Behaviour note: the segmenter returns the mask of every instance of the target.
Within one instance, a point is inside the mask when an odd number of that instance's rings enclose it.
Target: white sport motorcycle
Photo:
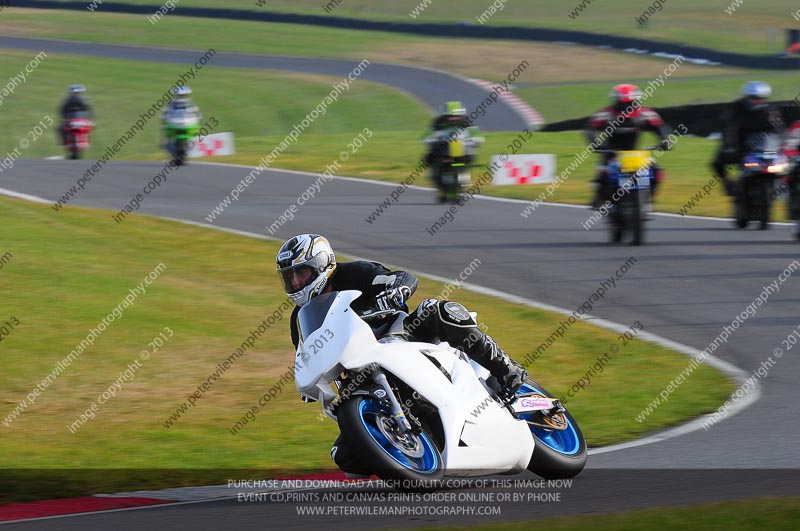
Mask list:
[[[407,341],[402,334],[402,321],[409,316],[400,311],[376,334],[365,319],[387,316],[385,311],[361,318],[349,306],[362,292],[352,290],[319,295],[302,307],[298,315],[300,341],[297,351],[295,381],[299,394],[321,402],[324,412],[338,423],[344,439],[352,448],[364,469],[386,480],[395,480],[395,487],[413,489],[429,482],[437,483],[444,477],[468,477],[519,473],[527,469],[546,479],[571,478],[584,468],[587,458],[586,443],[577,423],[560,402],[534,381],[528,380],[510,400],[502,400],[493,389],[493,379],[486,369],[446,343],[435,344]]]

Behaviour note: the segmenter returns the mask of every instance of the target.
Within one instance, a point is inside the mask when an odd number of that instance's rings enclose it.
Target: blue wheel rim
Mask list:
[[[582,444],[582,440],[570,418],[565,415],[564,417],[567,423],[566,429],[562,430],[552,430],[529,424],[529,428],[532,434],[536,437],[538,441],[555,451],[568,456],[577,454],[581,450]],[[546,397],[547,395],[539,389],[526,382],[515,394],[519,395],[531,393],[536,393]],[[519,419],[530,421],[534,420],[534,413],[518,414]]]
[[[403,467],[421,474],[431,474],[437,471],[439,467],[439,458],[434,446],[425,433],[421,433],[417,438],[423,449],[423,454],[417,458],[409,456],[404,453],[387,438],[378,426],[380,416],[390,416],[391,414],[380,406],[379,402],[371,397],[360,402],[359,407],[359,418],[367,432],[379,448],[394,461]]]

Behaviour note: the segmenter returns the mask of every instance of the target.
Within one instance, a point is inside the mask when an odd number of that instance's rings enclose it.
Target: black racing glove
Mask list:
[[[412,293],[410,288],[406,286],[398,286],[400,287],[386,289],[378,294],[375,299],[376,303],[376,307],[378,311],[398,310],[403,309],[406,301],[411,297]]]

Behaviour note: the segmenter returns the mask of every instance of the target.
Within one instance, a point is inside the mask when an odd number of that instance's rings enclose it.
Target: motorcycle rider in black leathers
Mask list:
[[[93,118],[93,114],[91,105],[85,95],[86,89],[84,85],[74,84],[68,87],[67,96],[62,103],[60,107],[61,125],[59,128],[62,146],[66,144],[66,132],[65,128],[67,120],[78,118]]]
[[[297,315],[301,307],[318,294],[334,291],[359,290],[363,294],[350,305],[361,316],[376,312],[395,310],[408,312],[407,302],[417,288],[417,278],[405,271],[391,271],[377,262],[361,261],[338,263],[327,239],[317,234],[300,234],[284,243],[277,256],[277,268],[287,294],[296,305],[290,320],[292,342],[296,349],[299,342]],[[445,341],[455,348],[459,348],[471,358],[489,370],[496,380],[500,394],[509,397],[521,387],[527,377],[527,372],[504,352],[489,335],[483,333],[465,307],[456,302],[425,299],[404,321],[404,331],[409,339],[425,342]],[[339,468],[348,473],[359,474],[358,461],[339,435],[330,453]],[[382,324],[370,322],[378,335],[391,319]]]
[[[727,165],[740,163],[744,157],[748,148],[747,141],[751,136],[766,133],[782,134],[785,128],[783,120],[778,110],[771,109],[766,100],[772,93],[772,89],[767,83],[759,81],[751,81],[743,85],[741,89],[742,97],[731,104],[729,108],[724,111],[721,117],[722,131],[722,142],[712,163],[713,174],[723,182],[727,194],[732,196],[736,195],[736,187],[734,183],[727,179]]]

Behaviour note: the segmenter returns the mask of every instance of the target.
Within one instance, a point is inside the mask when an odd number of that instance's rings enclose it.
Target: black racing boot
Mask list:
[[[492,337],[483,333],[471,346],[467,353],[470,357],[486,368],[497,381],[500,387],[498,391],[502,398],[510,398],[523,384],[528,376],[527,371],[521,366],[510,358],[497,344]]]
[[[350,447],[345,443],[341,434],[339,434],[331,449],[331,457],[339,468],[343,471],[348,479],[370,478],[370,473],[362,469],[357,457]]]

